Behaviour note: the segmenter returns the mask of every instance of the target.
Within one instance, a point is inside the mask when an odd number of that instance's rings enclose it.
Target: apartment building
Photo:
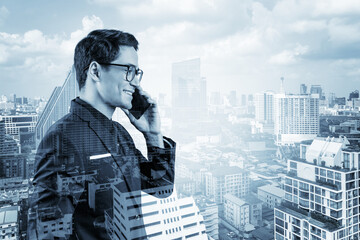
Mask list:
[[[359,162],[360,150],[358,144],[351,145],[346,138],[317,138],[309,145],[303,143],[300,147],[300,159],[292,159],[288,161],[288,173],[285,179],[285,203],[281,206],[275,208],[275,217],[274,221],[275,227],[275,239],[325,239],[330,240],[355,239],[359,239],[359,179],[360,160]]]
[[[229,193],[237,197],[242,197],[246,196],[249,192],[249,187],[250,183],[249,176],[249,172],[238,167],[234,166],[230,167],[223,166],[215,169],[206,173],[205,177],[206,181],[206,195],[213,197],[215,201],[219,204],[224,202],[224,198],[225,194]]]
[[[285,194],[284,190],[278,187],[271,185],[265,185],[258,188],[257,193],[258,199],[262,201],[265,205],[266,206],[273,209],[275,207],[280,205],[280,204],[283,200],[285,196]]]

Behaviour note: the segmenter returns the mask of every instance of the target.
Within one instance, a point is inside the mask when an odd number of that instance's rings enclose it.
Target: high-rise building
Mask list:
[[[213,105],[221,105],[222,103],[221,95],[220,92],[212,92],[210,95],[210,104]]]
[[[141,191],[125,192],[123,190],[122,183],[112,185],[113,191],[113,208],[105,212],[105,225],[111,239],[152,239],[156,240],[171,239],[191,239],[208,240],[203,217],[199,214],[199,209],[196,205],[193,198],[189,197],[178,199],[176,193],[175,188],[170,187],[167,189],[162,187],[151,189],[149,194]],[[141,205],[141,211],[138,210]]]
[[[206,79],[201,77],[200,68],[200,58],[195,59],[174,63],[173,62],[172,69],[172,110],[173,128],[175,128],[175,132],[183,131],[185,128],[188,134],[192,133],[188,130],[198,128],[199,123],[205,119],[207,113],[206,96]]]
[[[214,198],[215,202],[219,204],[224,202],[224,197],[226,193],[230,193],[237,197],[243,197],[249,193],[249,187],[250,183],[249,178],[249,172],[234,166],[230,167],[224,167],[219,167],[214,170],[207,172],[205,176],[206,186],[206,195]]]
[[[335,93],[329,93],[328,99],[329,101],[329,107],[333,108],[332,107],[335,105],[335,99],[336,97]]]
[[[27,159],[26,155],[22,154],[2,154],[4,155],[0,155],[0,177],[1,179],[6,178],[16,178],[20,177],[24,179],[26,176],[26,167]]]
[[[307,94],[307,86],[305,84],[301,84],[300,87],[300,94],[302,95],[303,94]]]
[[[311,85],[310,92],[310,94],[317,94],[319,95],[319,99],[323,99],[324,95],[323,97],[323,91],[321,85]]]
[[[275,208],[275,239],[315,239],[338,240],[359,239],[359,189],[360,149],[358,144],[353,145],[345,138],[331,138],[317,138],[309,145],[304,143],[300,145],[300,158],[289,160],[287,166],[288,173],[285,178],[284,189],[285,187],[285,204]]]
[[[358,99],[359,97],[359,91],[357,90],[354,91],[349,94],[349,99],[348,100]]]
[[[241,106],[246,106],[247,102],[247,99],[245,94],[242,94],[241,97]]]
[[[276,143],[279,145],[293,144],[305,140],[311,140],[315,138],[319,132],[320,128],[319,99],[318,94],[301,95],[275,94],[275,123],[274,132],[276,136]]]
[[[62,87],[56,87],[51,95],[49,100],[36,125],[36,140],[39,141],[43,138],[50,126],[69,112],[71,100],[78,96],[78,85],[76,81],[76,75],[74,67],[72,67]]]
[[[195,202],[200,211],[200,213],[203,217],[204,219],[204,223],[206,228],[206,232],[208,236],[211,240],[218,240],[219,238],[219,233],[218,226],[219,222],[218,209],[218,205],[214,202],[212,201],[208,198],[202,195],[196,195],[198,196],[194,196]]]
[[[20,146],[18,142],[11,136],[7,134],[6,135],[5,121],[0,121],[0,155],[7,154],[13,154],[20,153]]]
[[[256,120],[261,122],[268,123],[273,123],[274,121],[274,98],[275,94],[274,93],[270,91],[260,93],[256,93],[254,97],[256,99],[254,100],[255,106],[255,116]]]
[[[236,106],[237,104],[237,94],[235,90],[234,90],[230,91],[230,92],[228,96],[229,104],[232,106]]]

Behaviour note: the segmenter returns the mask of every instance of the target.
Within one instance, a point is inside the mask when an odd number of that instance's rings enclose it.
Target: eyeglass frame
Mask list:
[[[139,69],[140,68],[136,69],[134,65],[115,64],[113,63],[107,63],[97,62],[101,65],[115,66],[126,67],[126,69],[127,67],[126,76],[125,80],[129,82],[131,82],[136,78],[134,77],[140,74],[139,78],[138,76],[138,80],[140,83],[143,75],[143,70]],[[134,74],[132,79],[130,80],[128,79],[128,75],[130,71],[130,67],[134,67],[135,69],[135,74]],[[85,69],[84,67],[84,71],[88,69],[89,67],[88,65]]]

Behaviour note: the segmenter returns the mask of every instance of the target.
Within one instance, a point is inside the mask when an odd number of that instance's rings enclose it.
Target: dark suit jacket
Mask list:
[[[39,145],[35,164],[36,170],[33,183],[35,189],[31,207],[33,215],[30,219],[29,229],[35,230],[38,239],[51,239],[55,237],[63,237],[73,239],[106,239],[107,235],[104,226],[104,211],[112,210],[113,203],[111,183],[121,183],[126,191],[144,190],[157,187],[173,185],[174,179],[175,144],[171,139],[164,138],[165,148],[148,147],[148,160],[136,148],[130,134],[118,123],[107,119],[104,115],[82,100],[78,98],[72,101],[70,112],[52,126]],[[69,219],[72,219],[73,226],[69,228]],[[34,239],[34,230],[29,238]]]

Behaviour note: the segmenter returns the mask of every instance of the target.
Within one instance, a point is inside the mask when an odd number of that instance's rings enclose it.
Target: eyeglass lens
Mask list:
[[[142,73],[142,71],[140,70],[135,70],[137,69],[133,66],[131,66],[128,68],[127,77],[127,81],[131,81],[136,77],[138,81],[141,81]]]

